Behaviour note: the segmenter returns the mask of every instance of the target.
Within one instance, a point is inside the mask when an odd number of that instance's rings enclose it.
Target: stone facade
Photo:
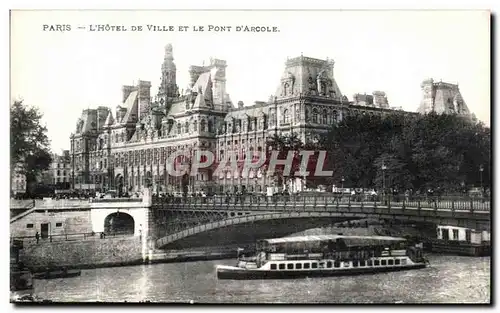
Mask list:
[[[71,173],[71,166],[70,159],[69,150],[63,150],[61,154],[52,154],[52,161],[48,169],[42,175],[41,181],[45,184],[50,185],[55,185],[57,189],[64,189],[68,187],[65,185],[70,183]]]
[[[106,107],[84,110],[76,125],[76,131],[71,136],[71,160],[72,182],[74,187],[83,186],[90,189],[115,189],[121,191],[140,191],[146,186],[153,186],[154,192],[203,191],[213,192],[238,191],[263,192],[266,186],[272,185],[272,180],[260,171],[250,172],[247,178],[238,173],[225,172],[218,177],[212,177],[213,169],[201,169],[196,176],[179,178],[168,175],[166,160],[172,153],[180,152],[191,157],[196,150],[211,150],[218,162],[224,161],[229,152],[236,153],[239,163],[252,156],[252,151],[258,152],[266,148],[266,139],[276,133],[284,134],[294,132],[305,142],[316,140],[345,115],[354,114],[384,115],[392,111],[383,92],[374,92],[374,101],[370,104],[350,101],[342,93],[334,77],[334,62],[301,56],[287,60],[282,76],[277,82],[276,93],[266,101],[247,106],[240,102],[235,107],[226,91],[226,61],[212,58],[208,66],[193,66],[189,68],[190,80],[186,88],[178,90],[172,45],[166,45],[161,81],[156,97],[150,94],[151,82],[139,81],[136,86],[124,86],[122,103],[113,111]],[[189,164],[189,158],[182,158],[179,163]]]

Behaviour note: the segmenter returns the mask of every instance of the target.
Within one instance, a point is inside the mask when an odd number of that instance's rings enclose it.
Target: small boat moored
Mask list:
[[[64,269],[60,270],[49,270],[45,272],[34,273],[32,278],[39,279],[50,279],[63,278],[76,277],[81,275],[81,270],[71,270]]]
[[[354,275],[425,268],[429,262],[423,257],[423,244],[409,245],[405,238],[381,236],[354,236],[332,235],[321,235],[317,236],[310,236],[290,237],[259,240],[256,245],[255,257],[238,258],[237,266],[218,265],[216,269],[218,279],[269,279],[298,278],[324,276]]]

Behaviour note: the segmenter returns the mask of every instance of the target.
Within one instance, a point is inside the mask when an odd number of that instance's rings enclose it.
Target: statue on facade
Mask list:
[[[326,69],[324,69],[320,71],[317,76],[317,80],[318,94],[322,96],[324,96],[328,94],[328,80],[329,80],[327,76]]]

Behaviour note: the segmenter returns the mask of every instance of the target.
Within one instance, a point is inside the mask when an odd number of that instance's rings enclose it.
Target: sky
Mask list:
[[[256,101],[266,101],[274,93],[282,75],[287,57],[305,56],[322,59],[329,58],[335,60],[334,77],[342,93],[351,100],[354,93],[371,93],[376,90],[386,91],[390,105],[416,112],[421,99],[420,83],[427,78],[458,84],[465,102],[478,119],[490,126],[490,13],[486,11],[16,11],[11,13],[11,99],[22,98],[27,104],[38,106],[43,113],[53,152],[69,149],[69,136],[74,131],[82,110],[103,105],[114,109],[122,100],[121,85],[132,85],[140,79],[152,82],[151,95],[157,94],[165,45],[171,42],[177,69],[177,83],[180,90],[185,89],[189,81],[189,65],[207,65],[211,57],[227,60],[226,89],[235,105],[239,100],[250,106]],[[280,32],[236,32],[236,26],[275,26]],[[90,31],[90,25],[112,25],[125,27],[128,31]],[[174,26],[174,32],[149,32],[146,25]],[[220,32],[208,31],[208,25],[232,27],[231,31]],[[50,31],[49,25],[70,25],[71,31]],[[205,32],[195,32],[193,26],[204,26]],[[132,31],[132,26],[143,26],[143,31]],[[186,31],[178,31],[179,26],[190,26]]]

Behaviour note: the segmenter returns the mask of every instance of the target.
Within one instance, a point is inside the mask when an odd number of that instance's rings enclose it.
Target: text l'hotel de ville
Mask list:
[[[225,32],[249,32],[253,33],[264,32],[270,33],[275,32],[281,32],[277,26],[255,25],[190,25],[155,25],[151,24],[141,25],[125,25],[103,24],[77,25],[78,26],[67,24],[42,24],[42,31],[55,32],[67,32],[77,29],[75,30],[94,32],[140,32],[144,31],[149,32]]]

